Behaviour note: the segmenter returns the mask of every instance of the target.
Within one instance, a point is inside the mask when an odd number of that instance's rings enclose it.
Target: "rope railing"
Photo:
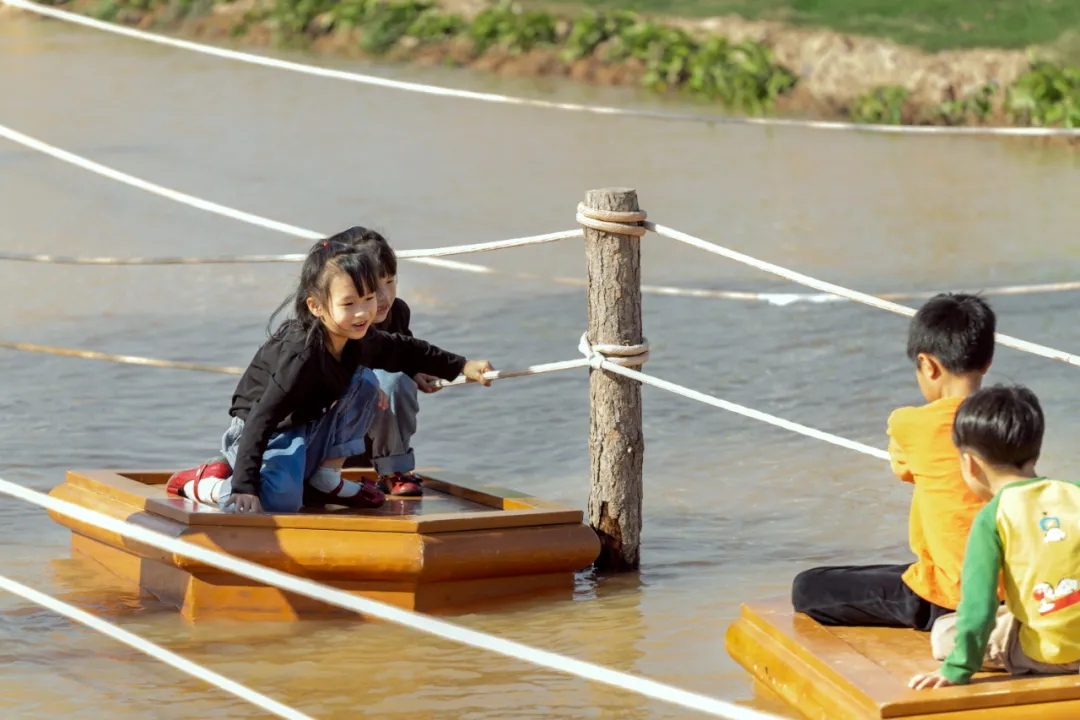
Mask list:
[[[301,263],[307,257],[304,253],[240,255],[233,255],[210,257],[132,257],[128,258],[73,256],[4,252],[0,252],[0,261],[5,261],[76,265],[181,265],[226,264]],[[582,237],[582,230],[577,229],[566,231],[487,242],[428,249],[399,250],[395,254],[402,259],[428,259],[455,255],[485,252],[522,247]],[[314,231],[304,231],[307,239],[326,237]],[[0,136],[7,129],[0,126]]]
[[[799,284],[859,303],[908,317],[915,315],[915,309],[887,300],[831,283],[776,265],[646,220],[644,226],[660,235],[778,276]],[[999,344],[1025,352],[1080,367],[1080,356],[1003,334],[997,333],[995,337]]]
[[[306,240],[316,240],[325,236],[321,233],[245,212],[150,182],[69,152],[0,124],[0,137],[88,171],[191,207]],[[533,236],[437,248],[397,251],[398,256],[416,263],[465,272],[503,275],[534,281],[546,281],[562,285],[585,286],[584,279],[562,277],[546,277],[531,273],[501,271],[486,265],[447,260],[445,256],[493,251],[579,238],[583,231],[577,229]],[[299,253],[218,256],[214,257],[82,257],[27,253],[1,252],[0,261],[74,265],[119,266],[140,266],[288,263],[302,262],[305,256]],[[674,297],[687,297],[765,302],[777,306],[785,306],[799,302],[820,303],[850,300],[846,296],[830,293],[797,293],[753,292],[661,286],[642,284],[642,293]],[[1080,290],[1080,281],[1009,286],[979,290],[983,295],[1012,295],[1072,291]],[[925,291],[878,294],[877,298],[892,300],[926,299],[937,292]]]
[[[188,543],[0,479],[0,491],[53,512],[91,524],[139,542],[273,587],[459,643],[729,720],[773,720],[774,716],[686,690],[476,631],[360,596]],[[708,405],[883,460],[890,458],[886,451],[733,403],[642,372],[639,367],[650,357],[647,340],[635,345],[593,344],[584,333],[578,346],[581,358],[486,374],[491,381],[588,367],[612,373]],[[923,293],[893,294],[891,298],[874,296],[805,275],[647,220],[644,211],[604,211],[578,206],[578,223],[603,232],[640,236],[649,231],[819,291],[822,295],[787,294],[802,301],[827,302],[829,297],[859,303],[908,317],[916,311],[892,300],[927,296]],[[95,20],[23,0],[0,0],[4,4],[58,19],[158,43],[272,67],[431,94],[605,114],[674,118],[663,114],[521,99],[486,93],[472,93],[312,67],[168,38]],[[0,576],[0,588],[80,622],[284,718],[309,717],[74,607]],[[88,171],[197,209],[307,240],[320,240],[325,234],[251,214],[158,185],[105,166],[0,125],[0,136]],[[181,265],[300,262],[304,256],[299,254],[204,257],[117,258],[1,253],[0,260],[75,265]],[[448,256],[529,246],[583,237],[582,229],[505,240],[398,252],[400,258],[451,269],[485,273],[498,272],[487,266],[439,259]],[[0,341],[0,348],[148,366],[237,375],[243,368],[157,359],[14,342]],[[1001,345],[1080,367],[1080,356],[999,333],[996,337]],[[677,288],[652,288],[658,294],[761,300],[771,294]],[[991,133],[1015,135],[1073,135],[1080,130],[1049,128],[992,128]],[[850,124],[746,119],[762,124],[836,128]],[[1035,286],[1047,292],[1080,289],[1080,283],[1058,283]],[[999,289],[1000,294],[1019,294],[1021,285]],[[948,128],[985,133],[986,128]],[[464,385],[463,377],[442,385]],[[941,128],[918,128],[936,132]]]
[[[366,616],[372,617],[471,647],[495,653],[543,668],[628,691],[640,695],[729,720],[781,720],[776,716],[651,680],[505,639],[390,605],[209,549],[43,494],[0,478],[0,493],[20,499],[54,513],[96,526],[142,544],[197,561],[217,569]]]
[[[429,95],[507,105],[574,112],[595,115],[636,118],[665,121],[695,122],[716,125],[738,125],[881,134],[1052,137],[1074,137],[1080,135],[1080,128],[1053,127],[885,125],[844,121],[817,121],[804,119],[726,115],[708,115],[562,102],[464,90],[406,81],[298,63],[179,39],[103,21],[25,0],[0,0],[4,4],[42,16],[135,39],[235,61],[324,78]]]
[[[289,720],[315,720],[309,716],[234,681],[85,611],[32,588],[0,575],[0,589],[8,592],[74,621],[133,648],[200,680],[211,684],[277,716]]]
[[[601,345],[591,346],[583,335],[579,347],[582,358],[535,365],[515,370],[495,370],[484,374],[486,378],[493,381],[537,375],[589,367],[601,367],[669,392],[806,436],[882,459],[889,459],[886,451],[787,420],[636,371],[631,374],[623,372],[630,365],[640,365],[648,359],[647,348],[643,355],[637,352],[637,346],[630,346],[630,357],[626,357],[627,348],[621,346]],[[153,367],[187,370],[240,376],[244,371],[240,367],[211,365],[105,353],[67,348],[0,341],[0,348]],[[441,387],[461,386],[468,383],[463,375],[452,381],[438,381]],[[598,365],[597,357],[605,361]]]
[[[148,266],[300,263],[307,256],[302,253],[210,256],[115,257],[101,256],[69,256],[32,253],[0,252],[0,261],[66,265],[105,266]],[[765,302],[776,306],[785,306],[797,303],[849,302],[848,298],[827,293],[790,293],[739,291],[648,285],[642,286],[642,293],[668,296]],[[1066,282],[1002,286],[977,289],[961,289],[956,292],[976,293],[986,296],[1005,296],[1080,291],[1080,280]],[[886,300],[903,300],[928,299],[944,291],[928,291],[875,293],[876,297]],[[588,283],[583,279],[557,276],[548,278],[530,273],[507,273],[519,277],[532,280],[549,280],[553,283],[583,287]],[[547,236],[535,236],[481,244],[488,250],[504,249],[533,243],[521,242]],[[469,244],[438,249],[445,255],[464,253]],[[551,235],[565,235],[565,239],[580,236],[580,231],[573,230]],[[397,253],[403,257],[419,261],[424,259],[408,255],[416,251],[404,250]],[[485,271],[500,272],[485,267]]]
[[[579,205],[577,219],[581,224],[601,230],[643,235],[647,230],[817,290],[823,294],[743,293],[702,289],[642,287],[658,294],[745,299],[775,298],[776,305],[799,301],[824,302],[831,298],[855,302],[909,317],[916,312],[892,299],[927,297],[932,293],[899,293],[878,297],[829,283],[646,220],[643,212],[640,217],[589,215]],[[644,373],[630,366],[643,364],[648,349],[627,355],[624,347],[590,345],[584,335],[579,347],[584,358],[487,373],[490,380],[530,376],[590,366],[612,372],[671,393],[880,459],[889,459],[885,451],[718,398]],[[325,234],[248,213],[152,183],[108,167],[53,146],[0,125],[0,136],[78,167],[128,185],[198,209],[307,240],[318,240]],[[277,263],[302,261],[303,254],[144,258],[79,257],[35,254],[1,253],[0,260],[77,265],[186,265],[239,263]],[[583,237],[581,229],[513,239],[438,248],[399,251],[399,258],[475,272],[494,272],[493,268],[467,263],[439,261],[440,257],[513,248]],[[0,341],[1,348],[149,366],[237,375],[243,373],[240,367],[184,362],[12,342]],[[156,42],[170,40],[164,44],[195,45],[110,25],[20,0],[0,0],[10,5],[94,27],[100,27]],[[996,340],[1005,346],[1073,365],[1080,365],[1080,359],[1076,355],[999,333]],[[1080,289],[1080,282],[998,288],[996,293],[1048,292]],[[463,378],[441,384],[451,386],[464,384]]]

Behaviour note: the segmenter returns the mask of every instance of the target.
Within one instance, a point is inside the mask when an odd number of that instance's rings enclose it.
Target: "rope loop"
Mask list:
[[[591,209],[580,202],[577,207],[576,221],[584,227],[604,232],[640,237],[645,235],[646,228],[639,224],[646,220],[647,214],[644,210],[634,211],[622,211]]]
[[[590,366],[595,369],[601,369],[605,361],[624,367],[639,367],[649,360],[649,344],[647,338],[642,337],[642,343],[633,345],[605,344],[590,344],[587,331],[580,338],[578,349],[588,361]]]

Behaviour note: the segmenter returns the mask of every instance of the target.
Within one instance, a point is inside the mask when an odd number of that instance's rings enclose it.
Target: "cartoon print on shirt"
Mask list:
[[[1033,590],[1033,598],[1040,602],[1039,609],[1040,615],[1046,615],[1080,602],[1080,582],[1071,578],[1064,578],[1059,581],[1056,588],[1045,582],[1038,583]]]
[[[1057,517],[1045,516],[1040,520],[1039,525],[1044,534],[1044,541],[1048,543],[1064,541],[1066,535],[1060,526],[1060,521]]]

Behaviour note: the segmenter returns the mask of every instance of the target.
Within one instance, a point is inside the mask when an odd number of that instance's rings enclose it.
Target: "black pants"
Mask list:
[[[954,610],[941,607],[918,596],[902,581],[902,575],[910,565],[875,565],[871,566],[847,566],[814,568],[798,574],[793,581],[792,603],[795,610],[806,614],[823,625],[901,627],[929,631],[937,618]]]

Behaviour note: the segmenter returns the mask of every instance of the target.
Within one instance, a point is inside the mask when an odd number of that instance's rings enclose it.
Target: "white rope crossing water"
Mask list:
[[[68,256],[28,253],[0,252],[0,261],[66,265],[105,266],[143,266],[296,263],[304,261],[306,255],[302,253],[212,256],[113,257],[103,256]],[[790,293],[735,291],[648,285],[642,285],[642,293],[671,296],[765,302],[780,307],[800,303],[813,303],[850,302],[847,298],[826,293]],[[1080,281],[1021,285],[959,290],[968,293],[978,293],[984,296],[1003,296],[1075,291],[1080,290]],[[472,252],[466,248],[482,246],[482,250],[495,250],[534,244],[525,240],[538,240],[548,236],[535,236],[531,238],[524,238],[434,249],[445,255]],[[932,291],[876,293],[875,297],[892,300],[928,299],[943,291]],[[556,284],[584,287],[588,284],[584,279],[564,277],[545,277],[524,273],[509,273],[532,280],[549,280]],[[553,233],[559,240],[580,237],[580,231]],[[403,257],[414,251],[405,250],[400,253]],[[424,258],[411,258],[418,261]]]
[[[323,239],[327,234],[272,220],[239,210],[152,183],[84,158],[7,127],[0,125],[0,137],[107,178],[194,208],[303,239],[313,241]],[[582,230],[576,229],[535,236],[431,249],[402,250],[396,253],[399,258],[455,269],[464,269],[476,272],[494,272],[490,267],[440,260],[441,256],[501,250],[582,237]],[[175,262],[167,264],[189,264]],[[261,260],[268,263],[274,260]],[[269,256],[252,256],[265,258]]]
[[[223,366],[181,361],[166,360],[137,356],[104,353],[96,351],[15,342],[0,340],[0,348],[27,352],[96,360],[125,364],[203,372],[239,376],[243,374],[244,368],[236,366]],[[583,359],[568,360],[534,365],[514,370],[495,370],[485,373],[485,378],[493,381],[530,376],[580,368],[588,366],[588,361]],[[439,380],[437,384],[441,387],[460,386],[469,383],[463,375],[451,381]]]
[[[52,264],[89,265],[177,265],[263,263],[298,263],[307,258],[305,254],[297,253],[274,255],[267,254],[208,257],[160,257],[156,258],[138,257],[125,258],[109,257],[86,257],[0,252],[0,260]],[[426,260],[439,257],[509,249],[582,237],[582,231],[578,229],[518,238],[429,249],[400,250],[395,253],[399,259]],[[313,233],[316,240],[326,236],[310,231],[304,231]],[[7,128],[0,127],[0,136]]]
[[[838,121],[818,121],[795,119],[694,114],[560,102],[449,88],[315,66],[232,50],[147,32],[24,0],[0,0],[4,4],[46,17],[135,39],[231,60],[324,78],[429,95],[508,105],[567,111],[596,115],[630,117],[656,120],[839,131],[886,134],[921,135],[980,135],[1042,137],[1061,136],[1080,136],[1080,128],[881,125]]]
[[[781,720],[775,716],[695,693],[642,677],[629,674],[504,639],[389,605],[214,551],[54,498],[0,478],[0,492],[23,500],[55,513],[91,524],[135,541],[274,587],[364,615],[390,622],[421,632],[573,676],[601,683],[637,694],[730,720]]]
[[[915,309],[857,291],[814,278],[718,245],[646,220],[643,226],[661,235],[789,280],[796,283],[866,305],[908,317],[916,313]],[[1077,355],[999,333],[995,337],[1002,345],[1046,358],[1060,361],[1075,366],[1080,366],[1080,359]]]
[[[99,175],[180,203],[249,224],[307,240],[321,239],[324,235],[315,231],[279,222],[170,189],[105,166],[1,125],[0,137]],[[428,249],[403,250],[396,253],[401,258],[446,269],[485,274],[500,274],[529,280],[584,287],[584,279],[560,277],[545,277],[530,273],[501,272],[484,265],[447,260],[444,256],[507,249],[582,237],[582,230],[577,229],[521,238]],[[204,264],[302,262],[303,254],[221,256],[216,258],[125,258],[56,256],[43,254],[0,252],[0,260],[26,262],[80,265],[198,265]],[[641,288],[643,293],[668,296],[757,301],[782,307],[796,303],[846,302],[850,298],[832,293],[795,293],[747,292],[646,285]],[[1050,284],[1018,285],[980,291],[986,295],[996,294],[1007,295],[1080,290],[1080,281]],[[934,296],[932,292],[883,294],[879,298],[902,299],[920,299]],[[646,222],[645,227],[652,230],[651,224]]]
[[[206,257],[137,257],[68,256],[24,253],[0,252],[0,261],[66,265],[121,266],[203,265],[222,264],[300,263],[306,258],[306,254],[299,253],[272,255],[241,255]]]
[[[273,714],[287,720],[315,720],[309,716],[261,694],[119,627],[71,605],[0,575],[0,590],[6,591],[88,627],[131,647],[198,679],[213,685]]]
[[[727,401],[639,372],[627,376],[658,388],[800,434],[882,459],[889,459],[885,451]],[[591,366],[609,369],[613,366],[626,367],[639,366],[649,359],[648,345],[632,346],[604,345],[590,346],[584,334],[578,347],[582,358],[535,365],[515,370],[496,370],[484,374],[490,380],[510,379],[577,369]],[[243,373],[243,368],[164,360],[136,356],[108,354],[92,351],[0,341],[0,348],[145,366],[206,372],[238,376]],[[452,381],[439,381],[440,387],[459,386],[469,384],[462,375]]]
[[[666,391],[803,435],[887,461],[889,457],[887,451],[850,440],[734,403],[729,402],[644,373],[631,368],[645,362],[648,358],[648,343],[626,346],[598,344],[590,344],[586,333],[581,336],[578,348],[589,365],[595,369],[603,369]]]
[[[0,348],[26,352],[104,361],[118,363],[173,369],[177,369],[239,376],[243,374],[244,369],[236,366],[225,366],[179,361],[164,360],[137,356],[104,353],[96,351],[33,344],[0,340]]]
[[[293,593],[442,638],[680,706],[731,720],[773,720],[774,716],[700,694],[525,645],[401,609],[198,546],[42,494],[0,479],[0,491],[56,513],[101,527],[129,539]],[[543,101],[443,88],[321,68],[193,43],[111,24],[23,0],[0,0],[4,4],[56,19],[156,43],[253,64],[394,89],[489,102],[592,113],[662,119],[881,132],[1020,135],[1080,135],[1080,129],[1038,128],[978,128],[896,127],[751,118],[707,117]],[[930,296],[924,293],[896,293],[885,299],[829,283],[645,220],[645,212],[600,214],[579,207],[578,221],[590,227],[641,236],[650,231],[817,290],[822,294],[741,293],[730,291],[645,286],[642,291],[667,295],[762,300],[779,303],[853,301],[909,317],[916,311],[891,300]],[[486,374],[491,381],[588,367],[603,370],[733,413],[882,460],[889,460],[888,452],[712,396],[641,372],[640,367],[650,358],[647,340],[635,345],[591,344],[583,334],[579,344],[581,358]],[[311,718],[78,609],[1,576],[0,588],[69,617],[285,718]],[[320,240],[325,234],[254,215],[142,180],[1,126],[0,137],[107,178],[198,209],[307,240]],[[177,265],[300,262],[303,254],[141,258],[83,257],[0,253],[0,260],[75,265]],[[523,247],[583,237],[582,229],[505,240],[398,252],[400,259],[474,273],[500,272],[488,266],[440,259],[447,256]],[[166,368],[239,375],[243,368],[174,361],[1,341],[0,348]],[[1000,344],[1080,367],[1078,356],[999,333]],[[1015,286],[997,289],[1000,294],[1080,289],[1080,283],[1057,283],[1038,286]],[[462,377],[442,386],[466,384]],[[525,273],[499,273],[533,278]]]

